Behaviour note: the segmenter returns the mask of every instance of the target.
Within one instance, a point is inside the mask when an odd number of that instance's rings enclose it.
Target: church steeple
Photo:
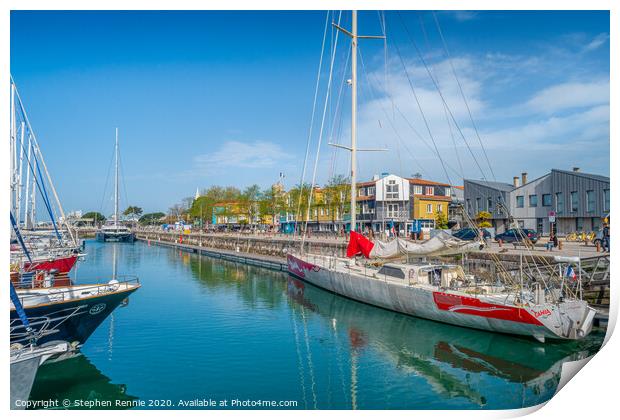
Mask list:
[[[195,196],[195,200],[197,200],[200,196],[199,188],[197,187]]]

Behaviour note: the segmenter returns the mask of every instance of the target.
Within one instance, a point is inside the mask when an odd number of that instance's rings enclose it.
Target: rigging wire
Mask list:
[[[103,203],[105,199],[106,195],[110,172],[114,158],[115,154],[113,150],[110,160],[106,176],[106,180],[104,185],[104,189],[99,208],[100,213],[104,211],[103,207]]]
[[[432,13],[444,50],[461,95],[469,115],[471,123],[478,140],[491,174],[494,181],[497,181],[491,164],[477,127],[471,111],[470,107],[459,79],[450,54],[437,17],[434,11]]]
[[[340,31],[336,32],[334,48],[332,54],[330,62],[329,74],[327,84],[327,90],[323,110],[318,140],[317,144],[316,155],[313,169],[312,182],[310,188],[308,199],[308,205],[306,211],[306,217],[304,231],[302,237],[301,249],[303,253],[304,242],[306,238],[308,225],[316,181],[316,175],[320,153],[324,130],[325,119],[330,96],[331,86],[333,78],[333,73],[334,61],[337,50],[339,34]],[[339,13],[338,26],[340,23],[342,12]]]
[[[421,115],[430,138],[433,144],[436,154],[439,159],[447,179],[452,186],[453,184],[447,171],[446,166],[443,159],[440,154],[429,124],[421,105],[419,99],[412,81],[403,58],[398,47],[398,43],[394,42],[397,52],[399,58],[406,76],[408,82],[416,103]]]
[[[460,171],[460,175],[463,180],[465,178],[462,164],[457,148],[456,142],[452,128],[452,124],[449,117],[446,104],[443,102],[443,109],[446,120],[448,127],[451,141],[453,146]],[[431,52],[430,44],[428,34],[425,27],[424,20],[421,13],[418,14],[421,29],[423,34],[426,46],[427,54]],[[435,79],[438,81],[439,79],[432,63],[430,63],[430,67],[431,71],[434,75]]]
[[[435,79],[431,73],[427,63],[420,51],[417,44],[413,38],[400,12],[397,12],[401,23],[408,37],[415,49],[430,78],[442,101],[445,105],[455,126],[459,132],[469,151],[476,165],[480,171],[484,179],[486,180],[486,176],[476,157],[453,114],[445,99],[445,98]],[[408,73],[405,66],[405,71]],[[409,76],[406,77],[410,80]]]
[[[309,129],[303,167],[299,185],[299,200],[297,210],[294,219],[294,234],[297,234],[297,224],[299,219],[300,213],[303,188],[304,184],[309,153],[315,114],[317,100],[320,83],[323,59],[325,51],[325,45],[327,34],[327,30],[329,23],[330,10],[326,12],[325,25],[321,49],[321,52],[317,74],[313,104],[311,116],[311,120]]]

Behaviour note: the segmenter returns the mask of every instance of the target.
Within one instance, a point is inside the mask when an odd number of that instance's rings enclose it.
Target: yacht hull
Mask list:
[[[594,310],[582,301],[565,302],[555,305],[547,303],[533,306],[522,307],[488,301],[482,296],[465,295],[439,289],[401,284],[367,276],[361,273],[338,271],[313,262],[308,258],[289,254],[287,258],[288,272],[304,281],[334,293],[365,303],[386,309],[418,317],[459,326],[508,334],[530,336],[542,341],[546,338],[569,339],[576,339],[584,337],[591,331]]]
[[[36,331],[46,331],[37,341],[39,345],[50,341],[59,340],[74,343],[84,344],[89,337],[107,317],[113,311],[131,294],[138,289],[139,284],[119,291],[93,296],[29,306],[25,306],[24,310],[31,327]],[[11,343],[29,344],[29,337],[20,321],[16,311],[13,307],[10,312],[11,330]]]
[[[100,231],[96,233],[96,240],[100,242],[124,242],[133,243],[135,240],[135,235],[133,232],[125,233],[114,233],[102,232]]]

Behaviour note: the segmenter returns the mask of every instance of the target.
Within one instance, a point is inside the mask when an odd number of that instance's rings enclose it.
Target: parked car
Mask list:
[[[526,236],[532,243],[537,243],[539,236],[537,232],[531,229],[510,229],[505,232],[495,236],[495,240],[498,241],[501,239],[504,243],[522,242]]]
[[[465,240],[475,240],[478,236],[476,229],[468,227],[469,228],[464,228],[460,229],[452,234],[454,236],[460,239]],[[481,229],[484,240],[490,239],[491,235],[489,231],[485,229]]]

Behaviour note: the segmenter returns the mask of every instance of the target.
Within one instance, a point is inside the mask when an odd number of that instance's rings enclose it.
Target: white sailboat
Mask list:
[[[576,340],[587,336],[592,328],[595,312],[568,284],[561,282],[557,285],[551,284],[541,274],[537,281],[524,285],[522,274],[520,280],[512,278],[506,272],[491,281],[467,274],[461,265],[451,264],[392,262],[386,263],[385,259],[400,256],[426,257],[464,253],[480,244],[463,241],[451,243],[445,238],[418,244],[400,239],[386,244],[378,242],[374,244],[356,232],[356,173],[357,45],[359,37],[357,30],[357,12],[353,10],[351,32],[335,26],[351,38],[351,89],[352,103],[351,148],[346,147],[351,153],[351,211],[349,257],[362,252],[366,258],[382,258],[369,265],[370,260],[345,258],[304,253],[303,245],[299,252],[292,252],[287,255],[288,273],[307,282],[342,296],[390,310],[454,325],[510,334],[530,336],[544,342],[547,338]]]
[[[105,223],[96,233],[96,239],[101,242],[135,242],[135,234],[126,226],[120,223],[119,222],[119,159],[118,136],[118,128],[116,128],[115,147],[115,194],[114,213],[113,220]]]

